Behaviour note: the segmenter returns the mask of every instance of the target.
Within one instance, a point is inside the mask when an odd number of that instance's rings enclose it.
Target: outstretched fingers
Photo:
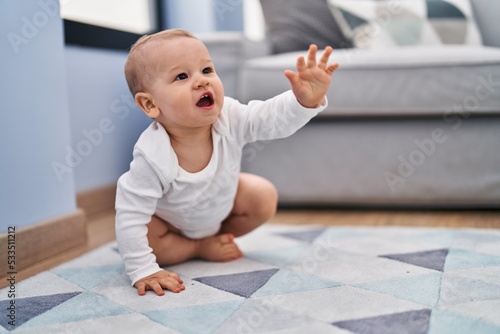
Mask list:
[[[320,59],[318,66],[321,69],[326,69],[327,67],[328,61],[333,51],[333,48],[329,46],[327,46],[324,50],[324,51]]]
[[[339,64],[337,63],[332,63],[334,64],[330,64],[325,70],[326,73],[331,76],[335,70],[339,67]]]
[[[292,86],[293,87],[301,85],[299,76],[294,72],[290,70],[285,70],[284,74],[290,82],[290,83]]]
[[[296,68],[299,73],[305,71],[307,68],[308,64],[306,64],[306,62],[303,56],[299,56],[297,59],[296,66]]]
[[[313,44],[311,44],[308,51],[307,58],[307,67],[310,68],[314,67],[317,65],[316,62],[316,57],[318,48],[317,45]]]
[[[329,59],[333,52],[333,48],[329,46],[325,47],[325,48],[318,63],[316,59],[318,48],[315,44],[311,44],[308,51],[307,58],[307,63],[303,56],[298,57],[297,62],[297,70],[299,73],[308,70],[306,69],[311,69],[317,66],[320,69],[325,71],[329,76],[337,69],[339,65],[335,63],[329,65],[328,63]]]
[[[330,83],[330,77],[339,65],[335,63],[328,64],[329,59],[333,51],[331,47],[327,46],[318,60],[316,60],[318,48],[317,45],[311,44],[306,57],[300,55],[297,59],[297,73],[287,69],[284,73],[290,82],[292,90],[299,103],[306,108],[316,108],[323,100],[325,95],[328,90]]]

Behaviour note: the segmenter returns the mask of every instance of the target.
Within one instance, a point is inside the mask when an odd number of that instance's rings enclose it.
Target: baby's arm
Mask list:
[[[292,90],[299,103],[306,108],[316,108],[323,100],[328,90],[331,80],[331,74],[340,66],[336,63],[328,65],[328,60],[333,50],[331,47],[326,47],[318,64],[316,60],[317,46],[312,44],[309,48],[306,62],[303,56],[298,57],[296,65],[297,69],[297,73],[290,70],[285,70],[285,75],[290,82]]]
[[[117,187],[116,210],[116,235],[119,249],[125,265],[126,272],[133,284],[138,290],[139,295],[144,295],[146,290],[153,290],[159,295],[164,295],[162,287],[177,293],[185,289],[178,275],[161,269],[156,260],[148,243],[147,234],[148,230],[147,226],[155,210],[157,201],[162,195],[162,187],[153,170],[142,156],[134,151],[134,159],[131,165],[130,171],[120,177]]]

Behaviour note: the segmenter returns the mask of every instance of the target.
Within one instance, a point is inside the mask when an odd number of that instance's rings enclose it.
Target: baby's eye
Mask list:
[[[208,74],[213,72],[213,69],[211,67],[208,67],[204,68],[202,72],[205,74]]]
[[[175,80],[184,80],[188,78],[187,74],[186,73],[182,73],[180,74],[177,76],[176,76]]]

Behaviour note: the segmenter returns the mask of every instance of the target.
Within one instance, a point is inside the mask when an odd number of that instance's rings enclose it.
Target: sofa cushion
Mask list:
[[[332,83],[328,92],[329,107],[320,117],[336,115],[348,116],[415,115],[446,115],[453,112],[472,113],[500,113],[500,49],[482,46],[470,46],[451,45],[444,47],[425,47],[421,46],[396,48],[390,50],[374,49],[361,50],[351,49],[335,50],[331,58],[331,62],[338,62],[341,67],[333,74]],[[247,60],[244,64],[240,76],[239,98],[244,102],[254,99],[266,99],[290,89],[290,84],[283,74],[284,69],[295,69],[296,58],[306,52],[295,52]]]
[[[500,28],[500,21],[498,16],[500,12],[500,1],[496,0],[473,0],[472,4],[474,13],[481,33],[484,45],[500,47],[500,34],[498,33]]]
[[[345,39],[342,33],[332,17],[327,5],[326,0],[261,0],[268,38],[270,40],[273,53],[280,53],[307,49],[311,43],[316,43],[320,49],[329,45],[335,48],[344,48],[353,46],[349,40]]]
[[[468,44],[481,45],[481,36],[475,21],[471,5],[468,0],[408,0],[404,1],[382,0],[327,0],[333,15],[347,38],[351,39],[356,47],[363,48],[369,48],[408,45],[429,44],[437,45],[442,44]]]

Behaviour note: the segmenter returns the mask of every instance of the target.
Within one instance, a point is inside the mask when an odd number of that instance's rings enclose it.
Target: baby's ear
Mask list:
[[[135,100],[136,104],[140,107],[147,116],[154,119],[158,117],[160,115],[160,111],[158,107],[157,107],[152,99],[151,95],[148,93],[140,92],[135,94]]]

